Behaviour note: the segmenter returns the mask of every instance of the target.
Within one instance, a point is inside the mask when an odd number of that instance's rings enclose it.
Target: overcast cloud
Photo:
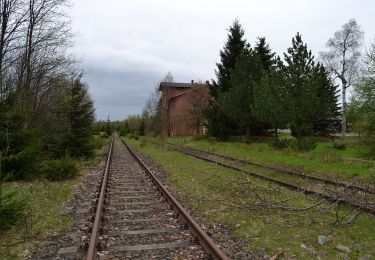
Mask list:
[[[77,35],[74,53],[81,62],[86,75],[84,80],[90,85],[90,92],[95,102],[97,119],[105,119],[108,115],[114,120],[124,119],[129,114],[141,113],[146,100],[159,80],[170,70],[177,82],[188,82],[192,79],[197,80],[212,80],[215,76],[215,64],[219,59],[219,52],[226,40],[228,28],[235,18],[239,19],[245,30],[247,39],[253,45],[258,36],[265,36],[274,51],[281,55],[291,44],[291,38],[299,31],[302,35],[303,39],[316,55],[325,48],[325,44],[329,37],[351,18],[355,18],[365,32],[366,43],[375,38],[375,21],[374,17],[375,1],[371,0],[272,0],[259,0],[255,1],[243,0],[191,0],[187,1],[175,0],[74,0],[71,11],[74,29]]]

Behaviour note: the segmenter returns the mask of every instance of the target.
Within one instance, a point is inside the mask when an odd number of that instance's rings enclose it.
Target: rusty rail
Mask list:
[[[164,198],[170,202],[174,209],[182,217],[183,221],[187,224],[190,231],[197,239],[204,250],[209,255],[214,259],[220,259],[225,260],[229,259],[217,246],[213,241],[202,229],[193,219],[189,214],[171,194],[163,185],[144,163],[131,147],[122,139],[121,139],[124,144],[135,159],[140,165],[161,193]]]
[[[88,260],[92,260],[96,259],[97,249],[97,244],[99,236],[99,234],[101,226],[103,209],[104,207],[105,193],[108,180],[110,165],[111,160],[112,156],[113,148],[114,137],[112,137],[110,147],[108,152],[107,159],[104,171],[100,189],[100,192],[97,205],[95,217],[92,228],[91,234],[88,251],[87,250],[86,259]]]

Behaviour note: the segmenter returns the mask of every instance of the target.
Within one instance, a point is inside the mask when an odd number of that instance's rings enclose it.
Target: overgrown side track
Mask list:
[[[111,259],[206,259],[228,259],[207,235],[152,173],[132,149],[123,141],[116,136],[112,143],[103,178],[97,206],[95,218],[92,230],[87,259],[96,259],[101,256]]]
[[[154,144],[163,145],[168,148],[196,158],[202,160],[210,162],[235,171],[244,173],[264,180],[272,182],[289,189],[299,191],[311,195],[317,195],[330,201],[344,203],[375,215],[375,196],[371,193],[367,193],[362,190],[355,189],[348,187],[323,182],[317,183],[318,180],[298,178],[300,180],[295,180],[295,178],[276,178],[274,174],[272,175],[264,171],[261,173],[256,172],[245,169],[221,160],[213,155],[199,150],[199,153],[189,148],[176,145],[157,143]]]
[[[292,170],[279,168],[279,167],[263,164],[258,163],[251,161],[223,154],[216,153],[202,150],[190,147],[188,147],[168,142],[164,142],[164,144],[192,151],[192,152],[203,153],[204,155],[208,155],[217,157],[240,163],[252,165],[260,167],[269,169],[277,172],[294,176],[315,181],[318,181],[324,183],[347,188],[364,192],[371,194],[375,194],[375,189],[368,187],[361,186],[359,185],[346,182],[337,181],[330,179],[323,178],[310,175],[300,172]],[[153,143],[159,144],[163,144],[155,142]]]

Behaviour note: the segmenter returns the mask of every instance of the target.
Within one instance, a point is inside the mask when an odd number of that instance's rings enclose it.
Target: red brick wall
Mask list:
[[[203,124],[202,120],[192,113],[193,107],[197,108],[197,107],[201,108],[207,105],[209,88],[205,85],[199,85],[194,87],[197,89],[187,88],[169,88],[163,91],[163,105],[165,109],[168,116],[169,131],[168,131],[171,136],[182,136],[199,135],[203,134]],[[169,111],[167,108],[167,103],[169,99]],[[179,94],[183,94],[179,96],[175,96]]]

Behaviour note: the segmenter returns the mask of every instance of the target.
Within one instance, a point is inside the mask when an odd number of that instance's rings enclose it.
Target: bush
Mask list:
[[[302,138],[293,140],[290,145],[293,149],[301,151],[307,151],[314,150],[317,146],[317,145],[314,138],[310,137],[304,137]]]
[[[10,174],[10,180],[30,180],[35,178],[37,172],[36,168],[40,161],[40,151],[38,147],[34,146],[29,146],[22,151],[16,154],[7,157],[3,157],[3,168],[4,172]]]
[[[9,229],[13,226],[17,225],[26,215],[26,203],[20,199],[16,196],[16,192],[12,191],[5,191],[3,190],[0,194],[0,231],[4,231]],[[4,189],[2,186],[0,189]]]
[[[342,150],[346,149],[346,143],[340,141],[336,141],[336,140],[332,142],[332,148],[336,149],[337,150]]]
[[[280,138],[276,140],[271,144],[272,146],[273,147],[277,149],[281,149],[288,148],[290,145],[292,141],[292,139],[284,138]]]
[[[372,144],[370,149],[368,157],[372,160],[375,160],[375,144]]]
[[[194,135],[192,138],[192,140],[199,141],[206,139],[206,136],[202,135]]]
[[[137,132],[133,133],[131,133],[126,136],[128,139],[132,139],[139,140],[139,136]]]
[[[66,159],[48,161],[44,163],[43,164],[41,171],[42,171],[42,176],[44,176],[47,180],[52,181],[59,181],[69,179],[76,177],[79,173],[79,171],[77,165],[75,161],[71,159],[65,158]]]
[[[105,139],[110,137],[111,136],[106,133],[108,132],[105,132],[101,134],[101,138]]]
[[[210,144],[214,144],[218,141],[217,140],[215,137],[211,136],[208,136],[210,137],[207,137],[207,142]]]
[[[126,131],[123,129],[121,129],[119,133],[120,136],[126,136]]]
[[[140,144],[141,149],[142,148],[146,147],[147,143],[147,142],[144,138],[142,140],[141,138]]]

